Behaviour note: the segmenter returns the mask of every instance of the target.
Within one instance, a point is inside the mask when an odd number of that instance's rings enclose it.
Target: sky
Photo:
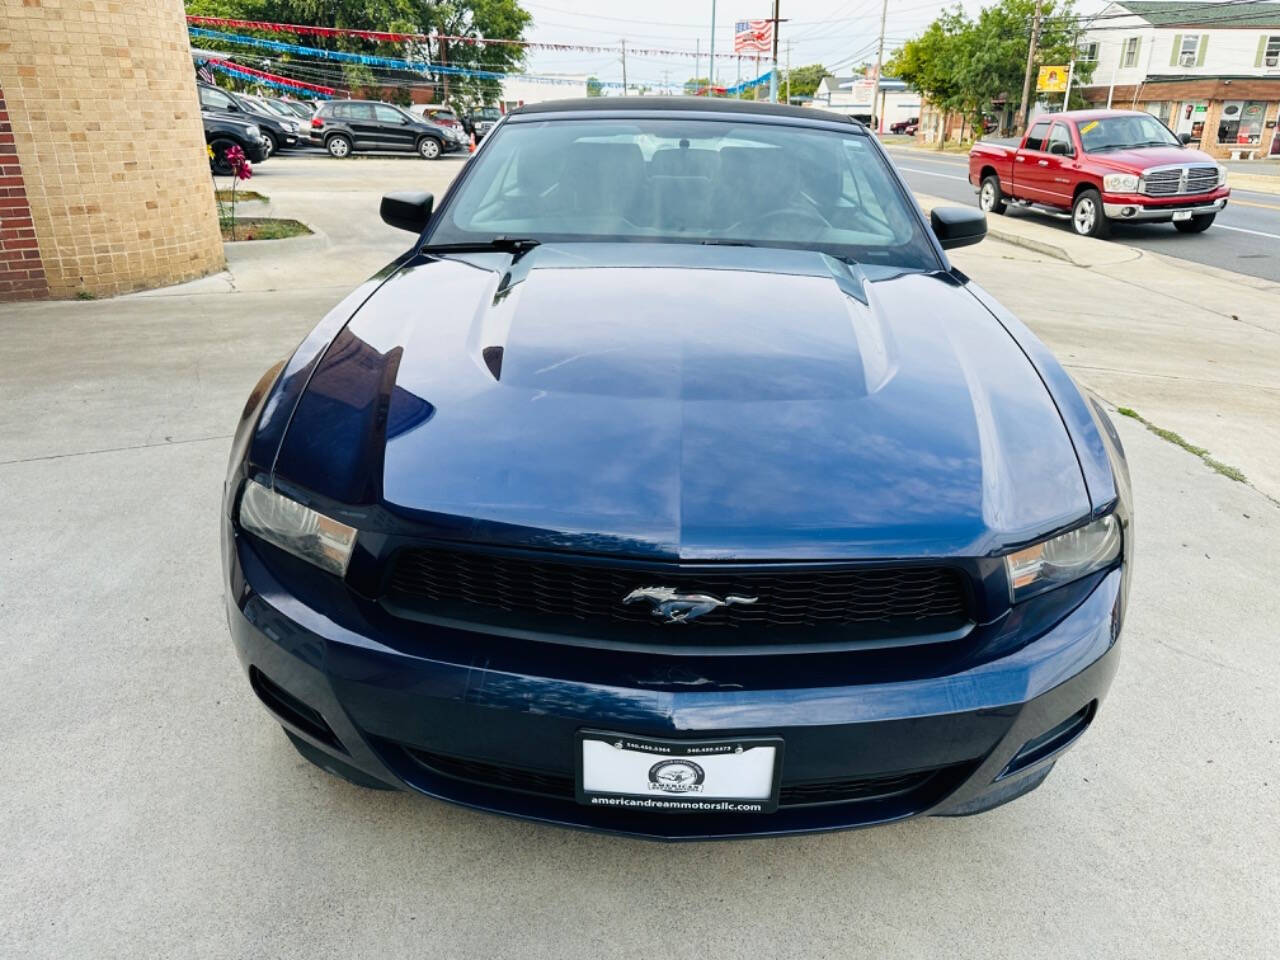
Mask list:
[[[526,37],[530,41],[618,46],[624,36],[632,49],[640,46],[693,52],[699,40],[703,54],[698,74],[706,76],[706,54],[711,36],[712,0],[595,0],[521,0],[521,5],[535,17]],[[779,61],[785,66],[787,40],[791,41],[791,64],[796,67],[818,62],[843,75],[863,62],[875,62],[882,0],[781,0],[780,16],[789,20],[781,27]],[[566,73],[592,75],[606,81],[622,80],[621,58],[617,53],[533,51],[526,66],[529,73]],[[890,0],[886,25],[886,59],[894,46],[919,33],[947,4],[934,0]],[[659,87],[665,82],[678,86],[695,73],[693,57],[628,55],[627,81]],[[717,0],[715,42],[717,53],[732,51],[734,21],[741,19],[770,17],[772,0]],[[734,84],[739,77],[736,60],[717,58],[717,84]],[[1076,5],[1081,12],[1094,12],[1106,4],[1100,0],[1084,0]],[[743,80],[755,75],[755,61],[742,60]],[[967,0],[962,4],[971,15],[985,5],[979,0]]]

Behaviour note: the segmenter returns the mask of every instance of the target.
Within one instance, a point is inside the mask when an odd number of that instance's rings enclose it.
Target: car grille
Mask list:
[[[435,774],[484,786],[569,800],[576,799],[575,784],[572,776],[512,767],[434,753],[403,745],[405,752],[413,761]],[[959,766],[912,772],[829,780],[782,782],[778,803],[782,808],[884,799],[917,792],[941,776],[945,778]]]
[[[791,569],[714,568],[656,564],[647,566],[486,553],[434,547],[402,549],[395,559],[386,594],[398,604],[463,607],[564,618],[591,623],[639,624],[670,628],[654,617],[655,603],[644,599],[623,603],[634,589],[656,586],[670,587],[682,594],[708,594],[721,600],[731,596],[756,598],[755,602],[723,605],[677,627],[687,628],[794,628],[872,625],[908,628],[926,623],[934,630],[954,629],[969,622],[968,595],[960,572],[950,567],[912,566],[837,568],[798,563]]]
[[[1160,169],[1149,171],[1144,175],[1144,192],[1150,196],[1168,196],[1198,194],[1212,191],[1218,185],[1218,171],[1216,166],[1208,165]],[[1183,181],[1184,171],[1186,175],[1185,185]]]

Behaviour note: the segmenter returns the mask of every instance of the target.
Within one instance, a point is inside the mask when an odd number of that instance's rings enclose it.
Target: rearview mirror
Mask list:
[[[434,199],[432,193],[420,192],[399,192],[383,195],[380,206],[381,219],[388,225],[417,234],[421,233],[428,224],[433,208]]]
[[[987,233],[986,215],[980,210],[964,207],[940,207],[932,210],[930,217],[931,227],[943,249],[952,249],[979,243]]]
[[[1180,141],[1183,145],[1187,145],[1191,142],[1192,138],[1191,134],[1185,132],[1178,135]]]
[[[1070,155],[1071,149],[1069,144],[1061,141],[1058,141],[1051,144],[1049,150],[1050,154],[1062,156],[1066,156]]]

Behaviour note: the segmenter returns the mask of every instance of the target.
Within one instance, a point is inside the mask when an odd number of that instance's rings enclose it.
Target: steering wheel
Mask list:
[[[831,229],[832,225],[816,210],[792,207],[774,209],[740,221],[728,227],[729,233],[743,227],[749,232],[752,228],[777,229],[790,225],[796,228],[796,232],[801,237],[811,236],[818,232]]]

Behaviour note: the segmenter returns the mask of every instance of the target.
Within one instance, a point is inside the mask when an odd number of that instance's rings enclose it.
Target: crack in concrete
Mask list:
[[[211,436],[128,445],[90,450],[34,456],[0,461],[0,466],[61,459],[159,447],[173,446],[232,439],[233,434]]]

